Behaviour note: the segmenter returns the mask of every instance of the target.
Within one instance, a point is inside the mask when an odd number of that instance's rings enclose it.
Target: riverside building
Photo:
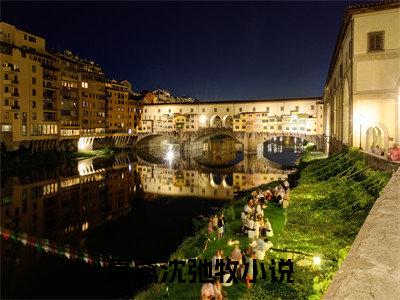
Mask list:
[[[325,110],[324,127],[325,134],[330,137],[331,145],[342,144],[358,147],[368,150],[374,145],[386,150],[394,144],[400,142],[399,116],[400,108],[400,6],[398,1],[384,1],[373,4],[361,4],[350,7],[346,12],[337,42],[327,78],[323,96]]]
[[[93,61],[85,60],[66,50],[62,52],[50,51],[46,49],[45,39],[21,30],[5,22],[0,22],[0,29],[1,53],[0,51],[1,65],[0,73],[1,79],[1,111],[0,115],[2,148],[8,150],[27,149],[32,152],[46,150],[77,150],[79,144],[82,137],[90,136],[89,141],[93,142],[93,137],[104,137],[105,132],[121,132],[131,135],[139,119],[136,115],[140,110],[139,100],[132,91],[131,86],[127,81],[113,82],[107,79],[102,68]],[[111,90],[124,89],[114,94]],[[120,136],[119,143],[124,146]],[[113,99],[118,96],[124,99]],[[109,120],[106,119],[109,112]]]

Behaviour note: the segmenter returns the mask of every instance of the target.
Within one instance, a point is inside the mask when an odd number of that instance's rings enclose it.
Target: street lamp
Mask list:
[[[361,145],[362,137],[362,114],[359,115],[360,125],[360,127],[359,140],[360,138],[359,143],[359,149],[362,150],[362,143]]]

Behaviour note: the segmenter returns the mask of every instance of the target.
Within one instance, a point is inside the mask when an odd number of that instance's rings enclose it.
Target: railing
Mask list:
[[[47,80],[56,80],[56,77],[51,75],[43,74],[43,78]]]
[[[9,66],[4,66],[3,69],[3,71],[10,72],[10,71],[13,72],[19,72],[19,68],[13,65],[7,65]]]
[[[43,108],[43,110],[46,110],[57,111],[58,109],[51,105],[44,105]]]

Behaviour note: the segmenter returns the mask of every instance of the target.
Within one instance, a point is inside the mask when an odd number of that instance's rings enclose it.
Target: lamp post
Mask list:
[[[362,114],[359,115],[360,125],[360,129],[359,140],[360,138],[359,143],[359,149],[362,150],[362,146],[361,142],[362,138]]]

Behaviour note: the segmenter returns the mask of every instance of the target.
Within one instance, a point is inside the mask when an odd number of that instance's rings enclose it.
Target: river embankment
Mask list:
[[[296,172],[290,180],[293,187],[290,192],[290,204],[286,210],[276,203],[270,203],[264,211],[272,226],[275,235],[270,239],[274,246],[263,260],[267,270],[265,280],[260,276],[250,289],[246,289],[245,282],[235,283],[229,287],[224,288],[228,299],[248,298],[259,299],[293,298],[300,299],[320,299],[328,288],[333,276],[340,266],[366,218],[371,208],[390,178],[390,174],[372,168],[359,151],[354,149],[324,158],[320,155],[313,156],[307,153],[301,161]],[[227,257],[234,250],[229,240],[238,240],[241,250],[245,250],[249,244],[249,239],[241,234],[241,220],[240,215],[253,190],[271,189],[281,182],[271,182],[241,194],[221,208],[219,213],[224,213],[226,221],[225,237],[219,240],[207,232],[207,219],[196,223],[197,231],[190,237],[185,239],[169,259],[183,260],[191,258],[206,259],[210,260],[217,249],[222,249]],[[202,283],[179,283],[175,281],[171,283],[154,283],[141,293],[134,297],[138,299],[159,299],[167,296],[171,299],[198,299]],[[270,272],[271,258],[276,261],[292,259],[294,270],[291,276],[294,282],[289,284],[285,277],[282,283],[272,281]],[[183,279],[188,281],[191,277],[187,267],[183,267]],[[276,275],[280,276],[277,262]]]
[[[10,152],[2,151],[1,156],[1,172],[11,173],[16,170],[23,170],[47,167],[52,168],[55,166],[79,159],[98,157],[105,157],[114,155],[124,151],[123,149],[115,148],[102,148],[104,149],[72,152],[64,152],[46,151],[34,153],[19,151]]]

